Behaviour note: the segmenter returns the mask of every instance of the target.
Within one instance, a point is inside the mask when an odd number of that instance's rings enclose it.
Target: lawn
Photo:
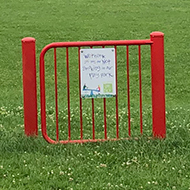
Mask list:
[[[158,1],[146,0],[142,1],[138,0],[115,1],[107,0],[102,1],[82,0],[65,1],[57,0],[39,1],[19,0],[1,1],[0,21],[0,65],[1,73],[0,82],[1,86],[0,103],[0,189],[82,189],[160,189],[190,189],[190,88],[190,46],[188,41],[190,37],[189,13],[190,1],[186,0],[179,1],[175,0]],[[154,31],[162,31],[165,35],[165,67],[167,136],[165,140],[147,140],[146,135],[138,140],[96,143],[57,145],[48,144],[41,135],[41,128],[39,127],[39,138],[28,138],[24,136],[23,113],[22,70],[21,39],[30,36],[36,38],[38,95],[39,95],[39,56],[43,47],[51,42],[68,41],[76,41],[138,39],[149,39],[149,34]],[[143,89],[143,100],[144,106],[143,115],[146,134],[151,134],[151,104],[150,73],[149,48],[145,46],[143,50],[142,65]],[[136,57],[137,48],[131,48],[130,54],[131,58],[130,66],[131,78],[132,115],[134,128],[139,125],[138,83],[137,56]],[[118,62],[119,100],[121,104],[119,120],[121,127],[125,127],[127,122],[125,118],[127,114],[126,107],[126,95],[121,87],[125,74],[123,70],[126,61],[121,59]],[[55,125],[51,118],[56,114],[52,108],[53,86],[52,88],[53,76],[51,61],[51,51],[47,58],[48,63],[46,73],[50,72],[47,82],[49,89],[47,96],[48,126]],[[78,96],[74,90],[79,86],[71,87],[71,110],[73,114],[71,123],[75,127],[80,118],[74,116],[77,114]],[[75,86],[77,80],[75,67],[76,59],[73,55],[70,62],[71,80],[71,86]],[[67,106],[64,101],[60,102],[60,113],[64,113],[62,120],[62,125],[67,124]],[[61,78],[61,73],[65,73],[66,65],[62,65],[60,60],[58,78],[61,82],[60,87],[65,84],[65,79]],[[89,105],[89,100],[84,100],[84,110],[85,118],[90,118]],[[96,100],[95,114],[97,118],[102,112],[100,108],[102,104],[101,100]],[[113,102],[110,98],[108,105],[110,111],[110,121],[115,111],[112,107]],[[91,125],[91,119],[85,119],[84,126]],[[114,120],[109,123],[110,128],[115,125]],[[65,60],[60,49],[59,56]],[[60,93],[65,94],[64,89],[60,88]],[[122,47],[118,56],[122,56]],[[101,127],[102,124],[97,122],[96,125]],[[75,50],[71,50],[71,55],[74,54]],[[38,107],[40,107],[39,98],[38,99]],[[102,135],[101,129],[98,135]],[[123,136],[124,130],[120,130]]]

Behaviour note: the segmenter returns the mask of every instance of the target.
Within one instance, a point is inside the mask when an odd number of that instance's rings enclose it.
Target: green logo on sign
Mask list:
[[[113,88],[111,83],[107,83],[103,84],[103,89],[104,93],[112,93],[113,92]]]

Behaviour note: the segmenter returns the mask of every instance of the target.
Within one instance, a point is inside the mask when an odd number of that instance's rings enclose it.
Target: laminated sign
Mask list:
[[[81,97],[84,98],[105,98],[112,97],[116,95],[116,87],[115,66],[115,49],[113,48],[104,48],[98,49],[81,49],[80,52],[80,66],[81,88]]]

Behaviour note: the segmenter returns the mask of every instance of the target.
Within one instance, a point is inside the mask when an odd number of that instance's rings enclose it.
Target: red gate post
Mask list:
[[[22,54],[23,74],[23,86],[24,106],[24,118],[25,134],[28,136],[37,136],[38,134],[37,115],[37,95],[36,76],[36,60],[35,43],[35,39],[30,37],[28,37],[22,39]]]
[[[152,32],[150,35],[151,41],[153,41],[153,43],[151,46],[151,65],[152,85],[152,113],[153,137],[161,138],[165,138],[166,136],[166,124],[165,103],[165,91],[164,62],[164,34],[160,32]]]

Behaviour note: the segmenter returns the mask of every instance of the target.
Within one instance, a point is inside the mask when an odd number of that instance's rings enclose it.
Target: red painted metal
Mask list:
[[[66,58],[67,72],[67,95],[68,109],[68,139],[71,140],[71,131],[70,116],[70,89],[69,74],[69,54],[68,47],[66,47]]]
[[[103,98],[104,112],[104,138],[107,139],[107,120],[106,107],[106,98]],[[102,48],[105,48],[105,46],[102,46]]]
[[[55,81],[55,105],[56,109],[55,107],[56,111],[55,109],[56,113],[56,141],[59,141],[59,131],[58,116],[58,96],[57,81],[57,59],[56,52],[56,48],[54,48],[54,71],[55,75],[54,73]]]
[[[75,42],[56,42],[46,45],[43,49],[41,53],[41,57],[43,57],[47,51],[48,50],[52,48],[72,47],[81,47],[86,46],[90,47],[95,46],[118,46],[135,45],[151,45],[153,42],[151,40],[147,39],[148,40],[127,40],[109,41],[93,41]]]
[[[82,99],[80,94],[81,90],[81,85],[80,70],[80,46],[78,49],[78,63],[79,67],[78,65],[79,69],[79,94],[80,108],[80,135],[82,141],[83,138],[83,125],[82,110]]]
[[[92,137],[94,141],[95,138],[95,118],[94,105],[94,99],[91,100],[92,108]],[[91,44],[90,46],[91,50],[93,47]]]
[[[104,108],[104,138],[107,139],[107,124],[106,111],[106,98],[103,98]]]
[[[126,53],[127,57],[126,55],[127,59],[127,92],[128,102],[127,100],[128,104],[128,134],[130,138],[131,135],[131,123],[130,119],[131,121],[130,114],[130,88],[129,73],[129,46],[126,46]]]
[[[151,41],[153,41],[152,45],[151,46],[151,62],[152,82],[152,111],[153,131],[153,136],[156,137],[161,138],[165,138],[166,136],[166,125],[165,104],[165,86],[164,65],[164,34],[160,32],[154,32],[150,34]]]
[[[130,92],[129,69],[129,45],[137,45],[138,47],[139,61],[138,59],[139,69],[139,90],[140,112],[140,129],[141,135],[143,132],[143,126],[142,103],[142,87],[141,64],[141,45],[151,45],[151,60],[152,75],[152,91],[153,95],[152,99],[153,115],[153,137],[165,137],[165,115],[164,76],[164,70],[163,49],[159,53],[158,51],[163,45],[163,41],[161,41],[160,33],[151,33],[151,40],[129,40],[113,41],[79,42],[62,42],[52,43],[44,47],[40,55],[40,78],[41,100],[41,117],[42,133],[44,138],[50,143],[74,143],[95,142],[109,140],[115,140],[119,139],[119,120],[118,97],[117,64],[117,46],[126,46],[126,55],[127,77],[127,93],[128,97],[127,101],[128,105],[128,134],[131,138],[131,126],[130,103]],[[106,98],[103,99],[104,137],[103,139],[96,139],[95,136],[95,103],[93,98],[92,101],[92,139],[83,139],[83,131],[82,100],[80,96],[81,89],[80,82],[80,48],[83,46],[93,47],[96,46],[114,46],[115,50],[115,59],[116,69],[115,73],[116,77],[116,95],[115,99],[116,119],[116,139],[108,139],[107,134]],[[66,47],[66,60],[67,82],[67,91],[68,113],[68,140],[59,140],[58,115],[58,105],[57,82],[57,71],[56,52],[56,48],[61,48]],[[55,80],[55,90],[56,112],[56,141],[55,141],[48,137],[46,129],[46,110],[45,87],[44,55],[50,48],[54,48],[54,58]],[[80,140],[75,140],[71,139],[70,107],[70,93],[69,70],[69,47],[78,47],[78,56],[79,78],[79,87],[80,121]],[[158,79],[162,81],[158,86]],[[159,98],[155,96],[159,93]],[[161,115],[157,114],[161,112]],[[160,61],[160,56],[161,58],[161,64]]]
[[[104,142],[108,140],[106,139],[85,139],[81,140],[82,139],[78,140],[63,140],[58,142],[62,144],[73,143],[81,143],[96,142]],[[48,142],[53,144],[57,144],[57,142],[55,141],[49,140],[51,139],[48,140],[46,139]],[[109,139],[109,141],[116,141],[121,139],[115,138],[113,139]],[[129,138],[125,138],[122,140],[129,140]],[[133,138],[136,139],[138,138]]]
[[[116,70],[115,68],[116,83],[116,98],[115,96],[116,104],[116,137],[118,140],[119,136],[119,121],[118,106],[118,88],[117,73],[117,46],[114,46],[115,50],[115,66]]]
[[[95,118],[94,113],[95,115],[94,110],[94,99],[92,99],[92,134],[93,134],[92,138],[95,139]]]
[[[41,126],[42,134],[45,140],[46,139],[49,143],[53,143],[54,141],[49,138],[47,134],[46,123],[46,106],[45,85],[45,64],[44,57],[40,56],[40,91],[41,107]]]
[[[38,135],[38,129],[37,110],[37,95],[36,76],[36,60],[35,43],[35,39],[30,37],[26,38],[22,38],[22,53],[23,73],[23,87],[24,107],[24,118],[25,134],[28,136]]]
[[[138,48],[139,52],[139,95],[140,109],[140,130],[141,136],[143,133],[143,120],[142,116],[143,118],[142,113],[142,82],[141,67],[141,47],[139,44]]]

